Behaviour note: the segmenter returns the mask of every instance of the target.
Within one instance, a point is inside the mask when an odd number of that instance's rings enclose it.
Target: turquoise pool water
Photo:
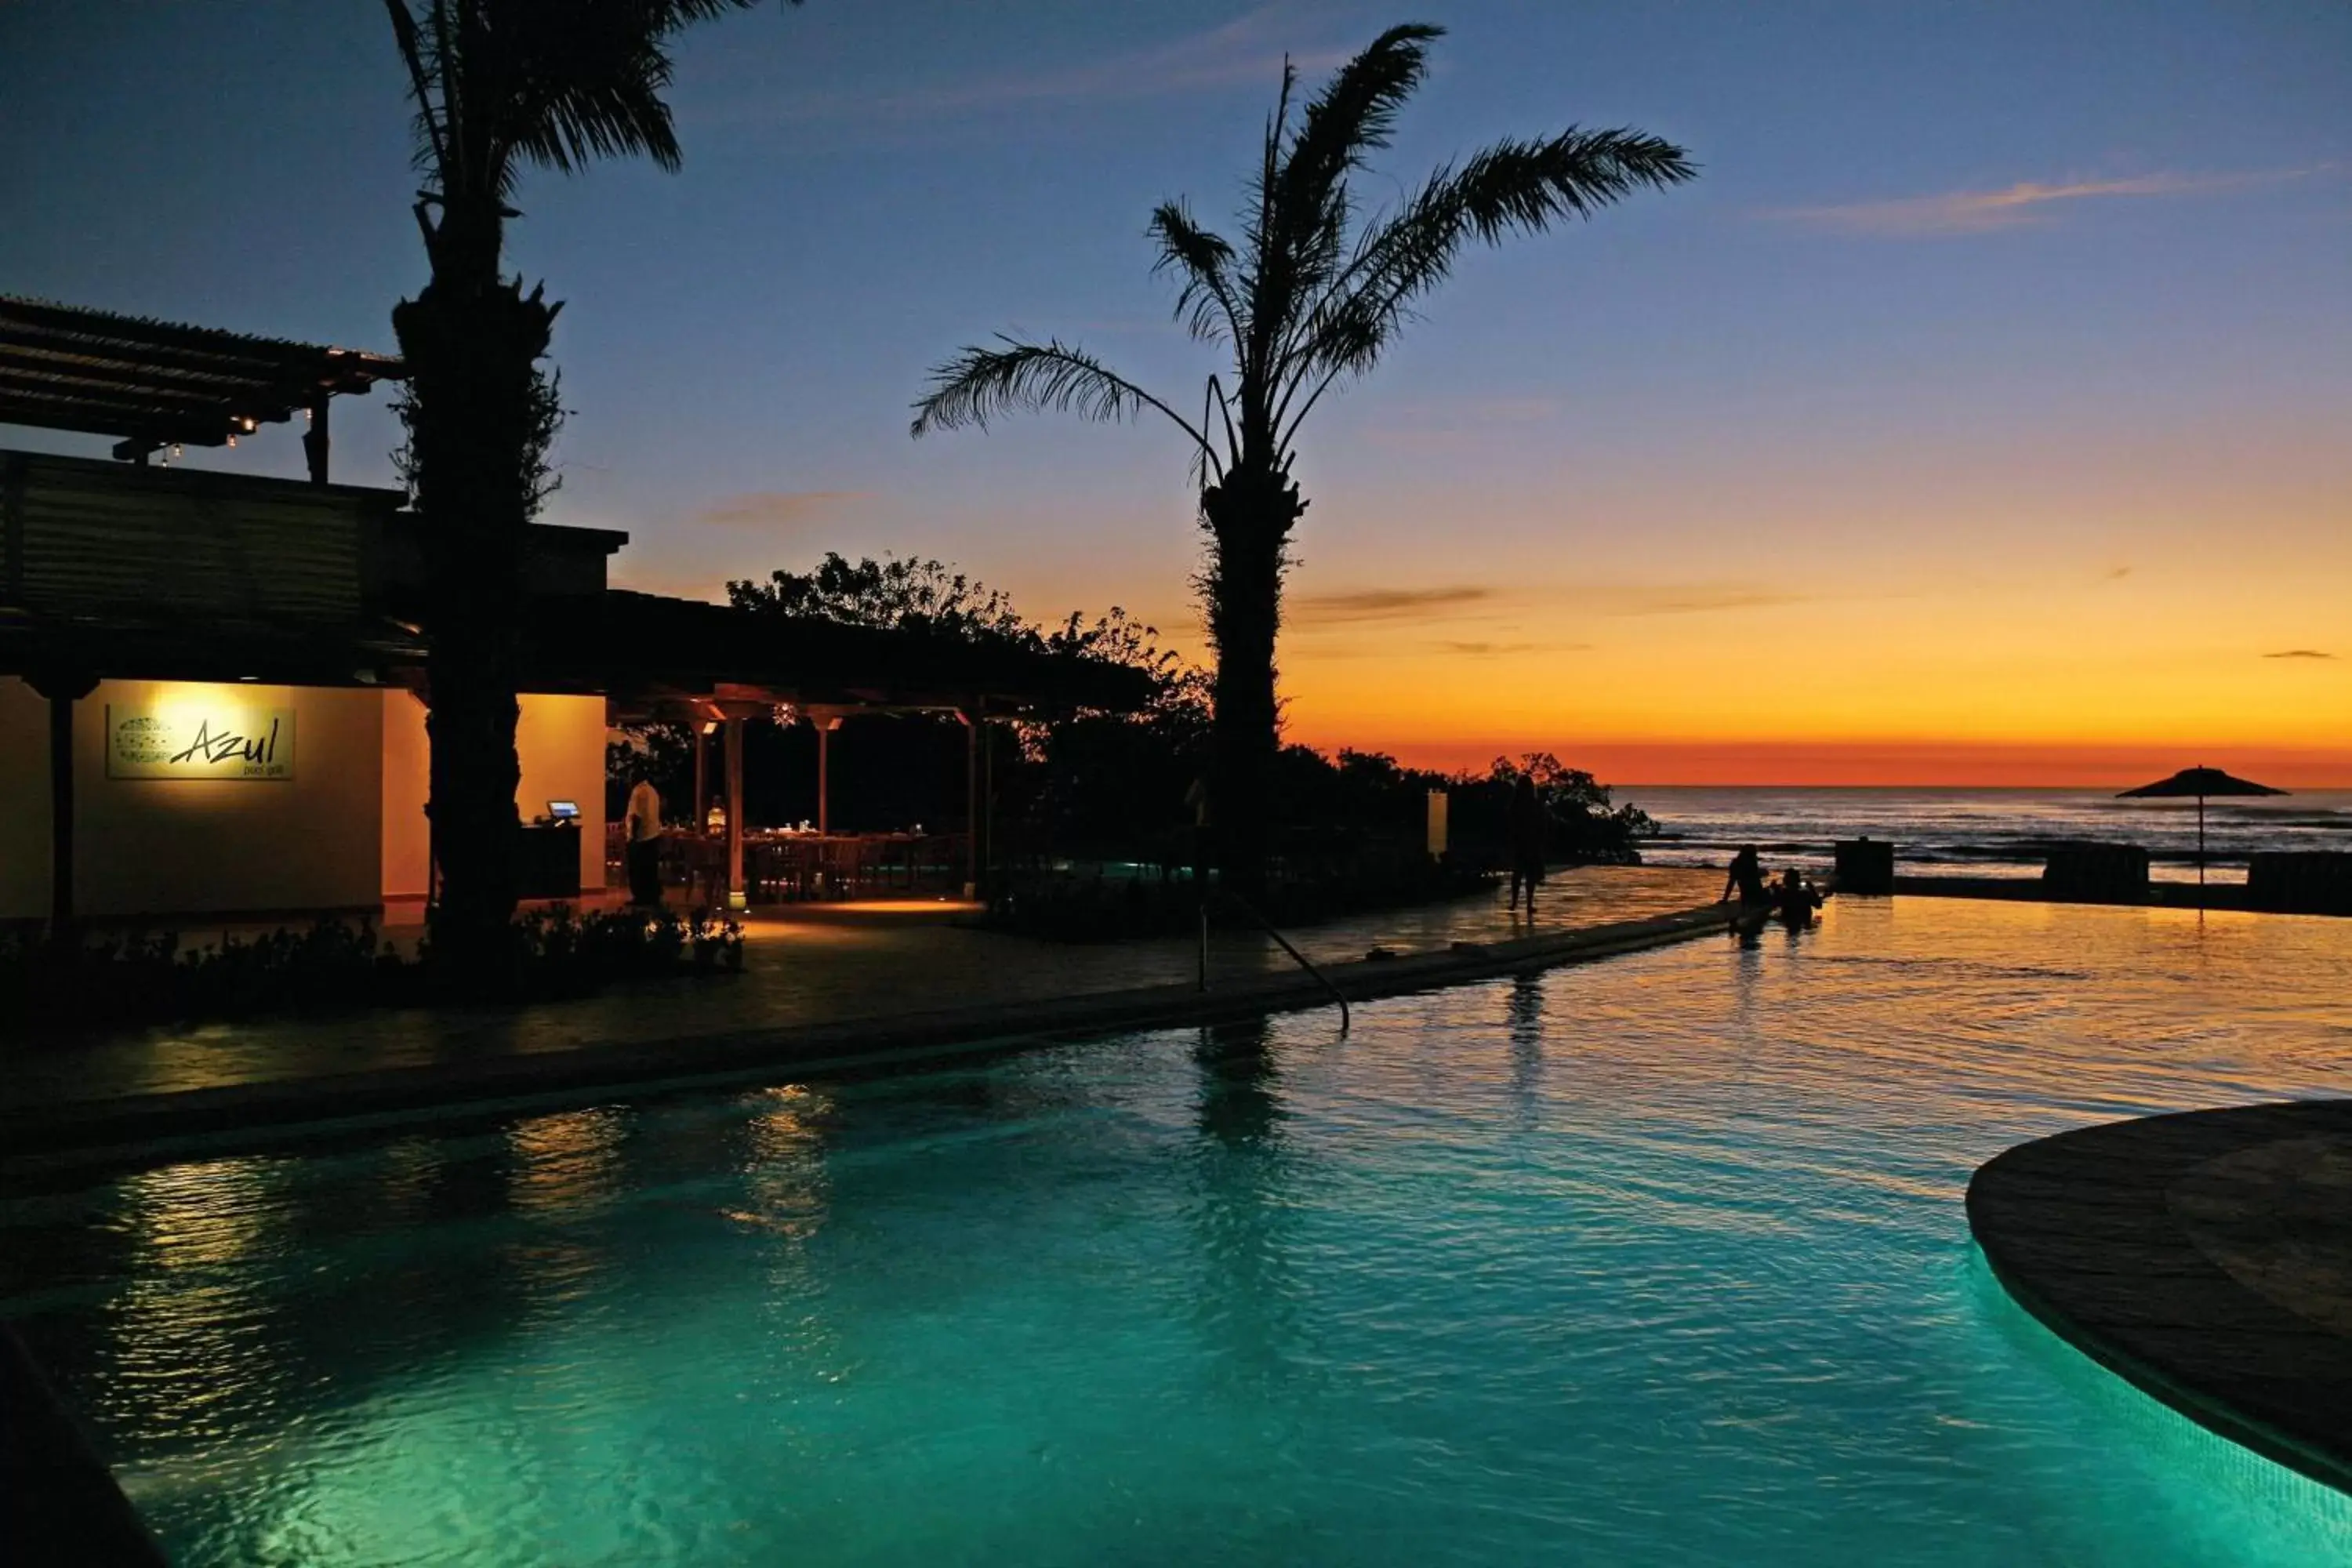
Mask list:
[[[1532,979],[1363,1006],[1346,1042],[1328,1014],[1042,1050],[964,1069],[810,1083],[363,1139],[323,1155],[194,1162],[4,1205],[5,1303],[96,1429],[130,1492],[183,1564],[1396,1563],[2298,1564],[2352,1560],[2352,1503],[2201,1431],[2069,1351],[2006,1300],[1969,1243],[1959,1194],[1973,1165],[2020,1138],[2129,1112],[2347,1089],[2352,922],[1907,900],[1834,906],[1822,930],[1744,951],[1715,940]]]

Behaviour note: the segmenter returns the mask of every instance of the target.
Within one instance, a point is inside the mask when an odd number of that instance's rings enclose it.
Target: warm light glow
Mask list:
[[[293,690],[284,687],[263,687],[249,676],[234,684],[169,682],[153,684],[143,701],[127,692],[103,701],[108,730],[106,775],[114,780],[155,780],[198,786],[288,782],[297,776],[298,734]]]
[[[2130,784],[2203,760],[2293,788],[2352,785],[2352,647],[2342,607],[2352,590],[2352,549],[2318,540],[2294,563],[2249,546],[2221,560],[2179,543],[2166,566],[2042,573],[2020,561],[1982,582],[1946,559],[1951,547],[1921,542],[1864,564],[1806,562],[1818,584],[1782,592],[1738,585],[1517,585],[1393,597],[1338,594],[1303,574],[1281,663],[1291,736],[1310,744],[1386,750],[1423,765],[1483,767],[1494,755],[1541,749],[1612,779],[1657,783]]]
[[[515,1124],[507,1138],[516,1163],[511,1181],[512,1202],[519,1212],[550,1217],[580,1214],[598,1207],[616,1195],[621,1172],[618,1150],[626,1126],[623,1111],[601,1108],[541,1117]]]

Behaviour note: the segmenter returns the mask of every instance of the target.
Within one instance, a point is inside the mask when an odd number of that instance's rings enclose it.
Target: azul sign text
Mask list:
[[[290,708],[247,707],[238,703],[185,700],[143,708],[107,707],[107,776],[117,779],[210,779],[245,782],[290,781],[295,770],[295,713]]]

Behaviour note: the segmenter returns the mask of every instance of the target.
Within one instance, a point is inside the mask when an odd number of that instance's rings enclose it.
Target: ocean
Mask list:
[[[2126,800],[2086,790],[1950,788],[1622,786],[1612,791],[1616,803],[1637,805],[1658,822],[1664,833],[1643,847],[1644,863],[1670,866],[1722,866],[1741,845],[1755,844],[1769,868],[1828,868],[1833,840],[1864,836],[1895,843],[1898,872],[1914,875],[2038,876],[2051,842],[2091,840],[2137,844],[2150,850],[2152,879],[2179,881],[2196,879],[2197,815],[2195,800]],[[2281,796],[2207,801],[2206,826],[2209,879],[2220,882],[2243,881],[2250,853],[2279,850],[2352,849],[2352,790],[2324,790]]]

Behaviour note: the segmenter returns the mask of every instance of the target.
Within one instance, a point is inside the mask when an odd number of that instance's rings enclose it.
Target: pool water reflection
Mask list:
[[[2007,1301],[1969,1244],[1959,1194],[1974,1164],[2021,1138],[2135,1111],[2344,1090],[2352,1051],[2352,923],[2151,910],[1849,900],[1812,931],[1746,949],[1711,941],[1548,975],[1365,1005],[1346,1042],[1325,1014],[1042,1050],[961,1070],[852,1079],[404,1133],[315,1157],[185,1163],[5,1206],[5,1305],[96,1429],[130,1492],[182,1563],[1426,1562],[2300,1563],[2352,1559],[2352,1505],[2179,1419],[2063,1346]]]

